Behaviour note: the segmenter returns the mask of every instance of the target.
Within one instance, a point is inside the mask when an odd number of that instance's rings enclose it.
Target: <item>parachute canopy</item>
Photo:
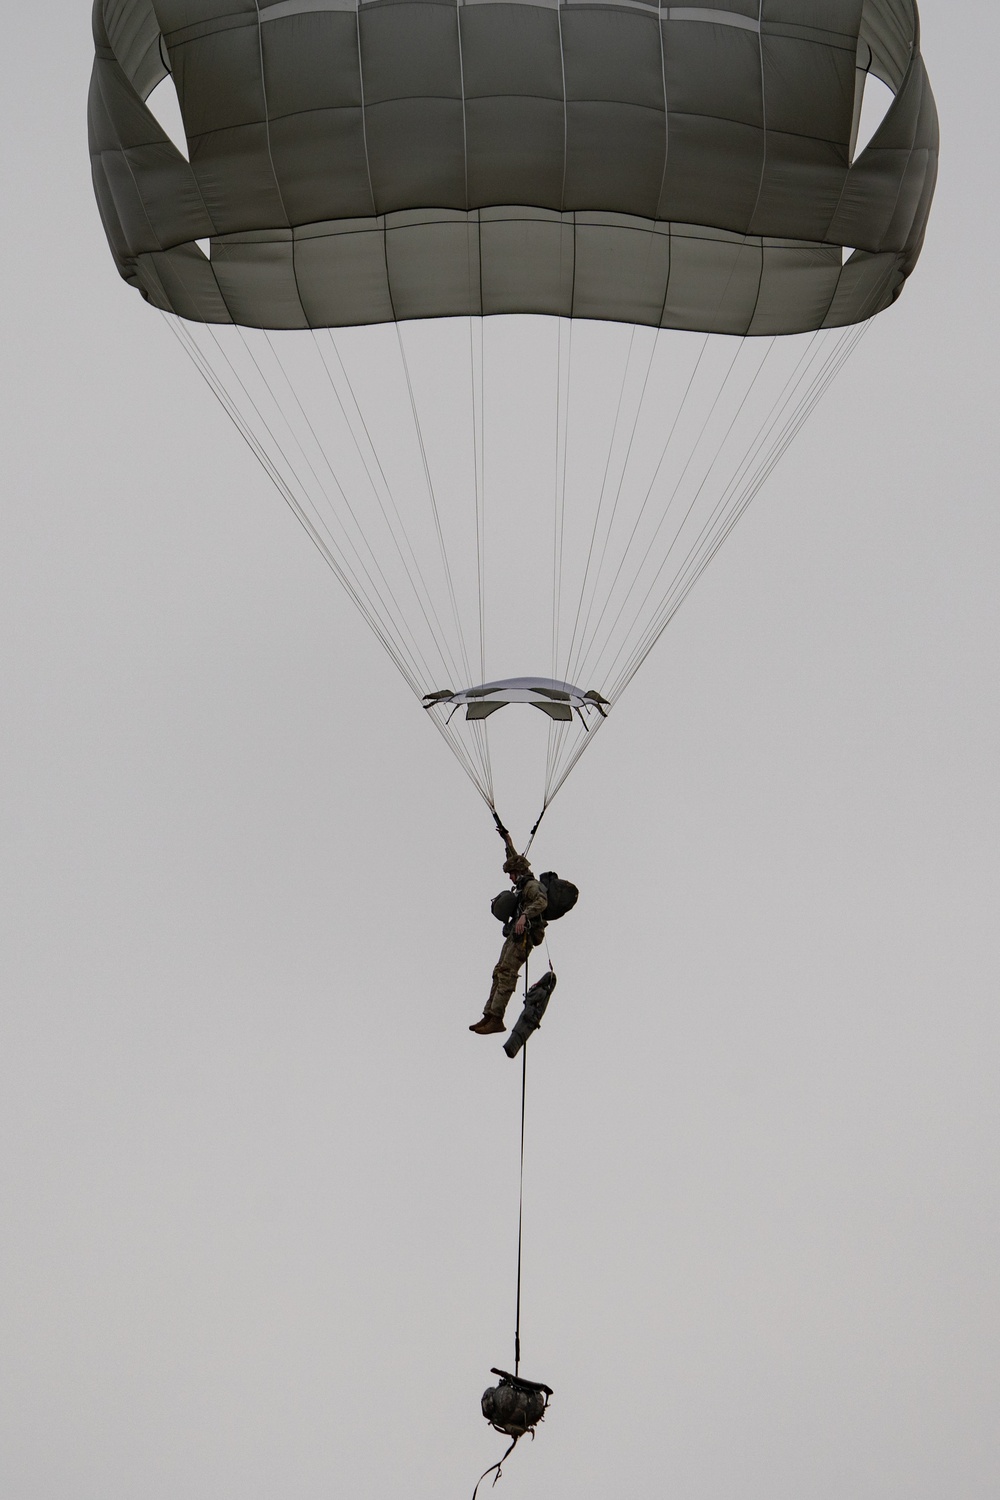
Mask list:
[[[912,0],[704,0],[695,6],[608,0],[96,0],[89,126],[97,198],[118,268],[169,325],[494,812],[494,762],[546,736],[543,808],[550,800],[856,344],[868,319],[896,299],[919,254],[933,192],[939,135]],[[168,136],[146,101],[170,74],[183,118],[185,149]],[[863,149],[862,104],[872,78],[892,100]],[[493,716],[518,701],[542,713]]]
[[[714,332],[774,334],[845,325],[868,318],[895,300],[919,253],[933,190],[938,142],[936,111],[918,48],[918,16],[912,0],[705,0],[697,6],[579,0],[95,0],[96,57],[89,111],[94,180],[107,234],[122,274],[154,305],[192,320],[276,329],[332,327],[461,315],[540,313]],[[143,102],[169,70],[184,114],[190,161],[174,146]],[[853,161],[863,87],[869,72],[889,86],[896,99],[869,146]]]

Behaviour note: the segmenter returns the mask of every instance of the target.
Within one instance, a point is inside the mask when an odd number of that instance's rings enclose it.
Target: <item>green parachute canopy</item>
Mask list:
[[[934,184],[938,138],[935,107],[918,47],[917,7],[909,0],[706,0],[700,5],[479,0],[97,0],[90,136],[98,201],[120,270],[154,305],[193,320],[282,329],[339,326],[446,316],[529,312],[728,333],[788,333],[861,321],[894,301],[920,250]],[[191,155],[186,161],[142,102],[169,70],[177,89]],[[870,73],[888,85],[896,99],[868,148],[852,161],[864,80]]]

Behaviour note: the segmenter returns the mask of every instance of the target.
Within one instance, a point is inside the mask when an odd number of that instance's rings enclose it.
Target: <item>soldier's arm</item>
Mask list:
[[[521,896],[521,913],[529,922],[543,914],[547,906],[547,898],[544,890],[538,881],[529,880],[523,889]]]

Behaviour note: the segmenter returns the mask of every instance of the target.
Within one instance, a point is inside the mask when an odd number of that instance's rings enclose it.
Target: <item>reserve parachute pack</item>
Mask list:
[[[574,884],[559,877],[555,871],[543,872],[537,877],[546,894],[547,905],[544,917],[546,922],[558,920],[573,908],[578,900],[579,890]],[[501,891],[491,902],[491,911],[498,920],[505,924],[513,920],[517,912],[518,896],[514,889]]]

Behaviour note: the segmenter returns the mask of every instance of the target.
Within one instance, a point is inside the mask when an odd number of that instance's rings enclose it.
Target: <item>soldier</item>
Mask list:
[[[505,1032],[504,1016],[507,1005],[516,986],[519,972],[532,948],[541,942],[545,927],[546,893],[532,873],[530,865],[524,856],[511,851],[502,868],[512,882],[517,899],[516,916],[504,928],[505,939],[499,960],[493,971],[491,991],[482,1019],[470,1026],[470,1030],[482,1036]]]

